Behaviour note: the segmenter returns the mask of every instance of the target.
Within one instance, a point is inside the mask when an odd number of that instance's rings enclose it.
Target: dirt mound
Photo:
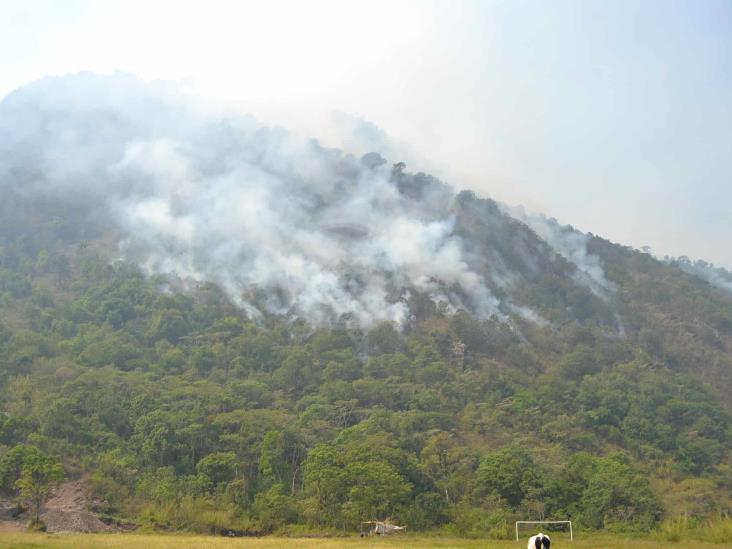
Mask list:
[[[88,511],[65,511],[57,509],[52,509],[42,515],[41,518],[46,525],[48,532],[81,532],[85,533],[92,532],[112,531],[112,528],[101,521],[92,513]]]
[[[89,493],[87,485],[88,478],[84,476],[77,480],[64,483],[56,489],[53,495],[45,504],[45,512],[41,514],[41,519],[46,524],[48,532],[93,532],[110,531],[114,529],[101,521],[91,512],[86,509],[89,502]]]

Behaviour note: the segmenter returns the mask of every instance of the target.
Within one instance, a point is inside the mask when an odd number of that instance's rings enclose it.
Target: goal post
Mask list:
[[[519,541],[519,524],[568,524],[569,526],[570,540],[573,541],[573,537],[572,522],[568,520],[562,521],[550,521],[546,520],[544,521],[516,521],[515,524],[516,541]]]

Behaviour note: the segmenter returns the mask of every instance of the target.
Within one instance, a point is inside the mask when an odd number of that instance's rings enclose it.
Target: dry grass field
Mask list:
[[[442,538],[403,537],[383,538],[278,538],[274,537],[254,538],[227,538],[181,535],[109,534],[45,534],[7,533],[0,535],[0,549],[41,549],[45,548],[60,549],[250,549],[354,549],[358,548],[381,549],[427,549],[431,548],[440,549],[523,549],[526,542],[469,540]],[[633,539],[621,537],[593,536],[570,541],[559,539],[551,546],[560,549],[663,549],[670,547],[677,549],[719,549],[732,546],[732,544],[712,544],[694,541],[685,541],[672,543],[645,539]]]

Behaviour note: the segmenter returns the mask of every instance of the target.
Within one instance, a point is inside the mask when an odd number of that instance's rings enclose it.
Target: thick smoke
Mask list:
[[[51,195],[65,200],[94,203],[96,212],[108,218],[111,228],[121,233],[120,255],[144,266],[151,273],[171,273],[188,280],[216,282],[253,316],[266,312],[303,316],[316,323],[344,319],[366,326],[386,320],[402,323],[408,315],[406,299],[416,291],[449,308],[468,308],[482,318],[499,312],[499,305],[479,275],[468,267],[460,238],[455,235],[451,204],[455,196],[444,186],[433,185],[417,199],[403,195],[391,180],[391,168],[376,156],[360,159],[294,136],[283,129],[264,127],[251,118],[231,115],[162,84],[145,84],[130,76],[101,77],[87,74],[73,77],[45,79],[10,95],[0,106],[0,185],[12,185],[22,193]]]

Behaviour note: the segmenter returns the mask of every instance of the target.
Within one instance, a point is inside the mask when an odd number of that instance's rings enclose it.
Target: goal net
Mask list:
[[[567,520],[568,521],[550,521],[547,520],[543,521],[516,521],[515,523],[516,541],[519,541],[519,525],[529,525],[552,524],[561,524],[568,525],[570,537],[570,540],[573,541],[573,537],[572,522]]]

